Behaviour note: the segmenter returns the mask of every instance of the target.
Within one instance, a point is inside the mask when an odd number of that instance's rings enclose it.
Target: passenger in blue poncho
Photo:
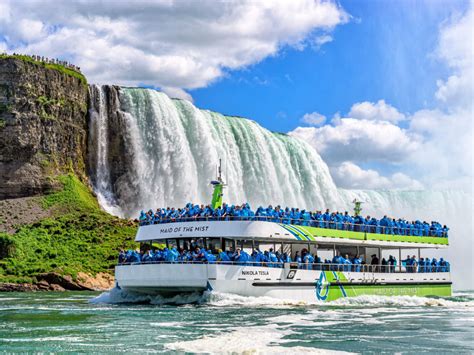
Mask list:
[[[295,256],[295,262],[299,263],[298,264],[298,268],[300,268],[302,261],[301,255],[300,255],[298,251],[296,251]]]
[[[424,272],[428,272],[427,273],[431,272],[431,259],[427,257],[426,257],[424,261]]]
[[[357,254],[352,260],[353,267],[353,271],[358,272],[360,272],[361,268],[362,260]]]
[[[332,262],[331,270],[336,271],[341,271],[339,270],[343,269],[338,266],[342,264],[341,256],[338,254],[337,254],[333,257]]]
[[[172,247],[172,248],[168,250],[166,254],[166,259],[164,259],[168,262],[173,262],[177,260],[179,254],[176,248],[177,247]]]
[[[127,256],[124,250],[122,248],[119,253],[118,263],[119,262],[121,264],[126,262],[127,258]]]
[[[198,247],[197,246],[192,254],[193,260],[194,261],[203,261],[204,259],[204,255],[200,248]]]
[[[348,254],[346,254],[345,257],[340,257],[340,262],[343,266],[343,271],[344,271],[348,272],[352,270],[352,264],[351,262]]]
[[[395,272],[395,269],[397,262],[396,258],[391,255],[390,255],[388,260],[389,268],[388,267],[388,272],[392,273]]]
[[[423,257],[420,257],[418,265],[418,273],[422,273],[425,272],[425,261]]]
[[[133,263],[137,263],[141,262],[141,260],[139,252],[134,250],[129,250],[127,253],[127,262]]]
[[[154,256],[152,251],[151,250],[147,250],[149,251],[146,251],[143,255],[141,259],[142,262],[149,262],[153,261],[153,256]]]
[[[314,261],[314,257],[305,249],[303,249],[302,253],[302,257],[304,265],[304,269],[310,270],[311,268],[312,270],[312,265]]]
[[[271,248],[269,249],[268,258],[270,263],[267,265],[270,267],[275,267],[279,265],[275,263],[279,262],[278,261],[278,260],[275,253],[274,254],[273,248]]]
[[[406,271],[410,273],[413,272],[414,266],[413,259],[408,255],[406,259],[402,261],[406,264],[405,265]]]
[[[210,264],[214,264],[216,262],[217,258],[216,256],[212,254],[211,250],[205,251],[204,249],[204,257],[205,261],[206,261]]]
[[[227,254],[227,253],[221,250],[219,250],[219,258],[222,263],[230,263],[231,260]]]

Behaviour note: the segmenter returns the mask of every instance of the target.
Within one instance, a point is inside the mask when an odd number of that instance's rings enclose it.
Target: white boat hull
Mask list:
[[[265,296],[275,298],[308,302],[323,301],[329,301],[342,297],[350,297],[362,295],[386,295],[451,296],[451,278],[449,272],[424,273],[407,273],[403,272],[387,273],[367,272],[327,271],[296,269],[290,269],[289,263],[283,268],[265,267],[242,265],[208,264],[194,264],[165,263],[161,264],[118,265],[115,272],[117,285],[122,289],[128,292],[154,295],[158,294],[167,295],[188,292],[196,292],[211,291],[256,297]]]

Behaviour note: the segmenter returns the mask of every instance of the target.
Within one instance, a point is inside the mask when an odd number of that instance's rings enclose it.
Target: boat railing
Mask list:
[[[295,219],[286,217],[254,216],[249,217],[241,216],[226,216],[222,217],[210,216],[195,216],[191,217],[171,217],[142,221],[139,222],[141,226],[169,223],[184,222],[197,222],[220,221],[262,221],[303,226],[346,231],[392,235],[413,236],[448,237],[447,232],[430,229],[428,234],[424,228],[416,227],[412,228],[391,226],[385,226],[366,224],[350,223],[338,221],[328,221],[301,219]]]
[[[396,265],[386,265],[380,264],[376,265],[356,264],[313,263],[303,263],[293,262],[285,263],[281,262],[231,261],[190,261],[179,260],[175,261],[151,261],[129,262],[118,263],[117,266],[144,265],[167,264],[183,264],[190,265],[194,264],[199,265],[207,264],[258,267],[298,269],[305,270],[328,271],[358,272],[363,273],[427,273],[450,272],[450,265],[442,266],[412,266],[400,264]]]

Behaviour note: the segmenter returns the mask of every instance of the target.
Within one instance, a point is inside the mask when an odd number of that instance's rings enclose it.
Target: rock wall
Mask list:
[[[60,186],[54,177],[72,170],[80,177],[85,178],[85,170],[87,131],[88,88],[86,84],[78,78],[54,69],[48,69],[41,65],[15,58],[0,58],[0,199],[12,198],[35,195],[50,191]]]

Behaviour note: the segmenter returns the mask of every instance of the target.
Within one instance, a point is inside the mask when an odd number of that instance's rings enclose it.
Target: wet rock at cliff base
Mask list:
[[[113,275],[106,273],[99,273],[94,276],[87,274],[83,272],[78,272],[77,277],[77,282],[86,287],[96,290],[108,290],[114,287],[114,279]]]
[[[71,276],[67,275],[61,275],[57,273],[46,273],[42,274],[36,275],[36,279],[40,281],[45,281],[50,284],[54,284],[58,285],[67,290],[76,291],[83,291],[85,290],[90,291],[94,290],[92,288],[85,286],[73,280]]]
[[[38,286],[33,284],[23,283],[24,284],[8,283],[0,283],[0,292],[31,292],[38,291],[40,290]]]
[[[50,289],[50,285],[47,281],[43,280],[42,280],[35,285],[41,290],[45,290],[45,291]]]
[[[52,291],[58,291],[62,292],[63,291],[67,291],[63,287],[57,284],[51,284],[49,288]]]

